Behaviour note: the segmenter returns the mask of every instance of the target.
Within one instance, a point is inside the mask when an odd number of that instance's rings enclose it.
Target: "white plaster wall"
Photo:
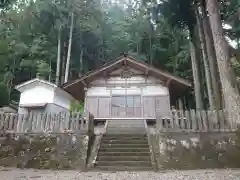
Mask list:
[[[67,93],[59,91],[58,89],[56,92],[55,90],[54,99],[54,104],[55,104],[64,108],[69,109],[70,109],[70,107],[71,103],[74,99],[67,94]]]
[[[89,87],[86,93],[87,96],[110,96],[110,90],[105,87],[91,87],[90,89]]]
[[[126,90],[125,88],[119,87],[115,87],[117,88],[112,88],[112,95],[141,95],[141,89],[136,87],[131,87]]]
[[[44,86],[38,86],[28,89],[21,93],[20,97],[20,101],[19,104],[22,105],[36,104],[49,103],[53,103],[54,99],[54,92],[53,88],[49,88]]]
[[[142,91],[144,92],[142,92],[143,94],[141,95],[146,96],[150,96],[155,95],[153,96],[158,95],[167,95],[169,94],[169,90],[168,88],[161,85],[157,85],[153,86],[149,86],[143,87]]]

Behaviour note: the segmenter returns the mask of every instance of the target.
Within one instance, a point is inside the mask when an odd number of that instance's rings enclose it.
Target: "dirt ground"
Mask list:
[[[154,173],[156,172],[82,172],[70,170],[71,171],[62,171],[40,170],[36,170],[30,169],[22,170],[14,168],[6,168],[0,167],[0,180],[29,180],[33,179],[40,180],[240,180],[240,169],[236,169],[204,170],[180,171],[165,171]]]

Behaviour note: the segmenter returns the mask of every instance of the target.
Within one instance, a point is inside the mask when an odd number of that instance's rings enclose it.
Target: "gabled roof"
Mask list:
[[[116,66],[120,63],[125,61],[125,63],[131,62],[132,64],[146,69],[151,72],[156,73],[156,75],[163,76],[169,79],[177,81],[177,82],[185,85],[191,87],[191,83],[183,78],[173,75],[172,74],[154,67],[142,61],[137,60],[130,56],[124,57],[125,56],[121,56],[116,59],[105,64],[98,69],[96,70],[90,71],[78,79],[70,82],[68,82],[62,85],[63,88],[68,88],[66,87],[70,86],[75,83],[80,82],[86,79],[99,74],[102,72],[114,67],[115,66]]]
[[[79,88],[87,82],[88,83],[99,77],[101,75],[105,73],[109,73],[125,65],[135,68],[147,73],[149,76],[153,76],[162,80],[165,81],[171,80],[171,84],[176,85],[179,87],[181,86],[181,91],[183,91],[189,87],[191,87],[191,82],[183,78],[174,75],[170,73],[154,67],[142,61],[137,60],[134,58],[130,56],[121,56],[109,62],[100,67],[96,70],[90,71],[79,78],[73,81],[68,82],[62,85],[63,88],[67,91],[72,94],[77,93],[73,91],[78,91],[78,94],[80,89]]]
[[[50,82],[37,78],[30,80],[20,84],[16,86],[15,85],[15,89],[21,92],[22,92],[26,89],[35,84],[43,84],[53,88],[58,88],[58,86]]]

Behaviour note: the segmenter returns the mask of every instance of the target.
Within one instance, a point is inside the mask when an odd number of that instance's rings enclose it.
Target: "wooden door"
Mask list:
[[[98,102],[98,117],[102,118],[106,118],[110,116],[110,97],[99,97]]]
[[[158,113],[155,113],[159,116],[166,117],[170,116],[170,101],[169,96],[156,96],[155,99],[156,112]]]
[[[143,99],[143,116],[147,118],[155,118],[155,97],[153,96],[144,96]]]
[[[86,110],[92,114],[95,116],[93,117],[97,117],[98,115],[98,97],[87,97],[86,100],[87,101],[86,104]]]
[[[112,112],[112,116],[115,117],[140,117],[141,115],[141,98],[140,96],[130,95],[124,96],[126,95],[123,95],[119,96],[114,96],[113,95],[111,104]]]

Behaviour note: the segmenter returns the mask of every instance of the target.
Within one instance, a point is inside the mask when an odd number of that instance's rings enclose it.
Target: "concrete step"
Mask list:
[[[105,166],[146,166],[144,167],[152,166],[150,161],[98,161],[97,160],[96,165]]]
[[[97,161],[140,161],[151,162],[151,160],[149,155],[145,156],[123,156],[125,155],[117,156],[102,156],[102,155],[98,157]]]
[[[153,171],[153,170],[152,166],[145,166],[147,167],[143,166],[104,166],[96,165],[98,166],[94,166],[96,167],[95,170],[106,171]]]
[[[123,143],[130,144],[148,144],[148,141],[144,139],[111,139],[113,140],[106,139],[108,140],[104,139],[103,139],[101,143],[104,144],[125,144]]]
[[[117,151],[113,152],[105,151],[99,151],[98,156],[98,157],[105,156],[149,156],[150,158],[150,152],[147,148],[147,151],[143,152],[126,151]]]
[[[137,147],[133,148],[129,147],[125,148],[127,147],[116,147],[118,148],[114,147],[100,147],[99,152],[149,152],[149,148],[147,147],[141,148]]]
[[[149,148],[149,145],[147,143],[143,144],[125,144],[127,143],[119,144],[113,144],[115,143],[111,144],[105,144],[101,143],[100,148],[125,148],[123,147],[128,148]]]

